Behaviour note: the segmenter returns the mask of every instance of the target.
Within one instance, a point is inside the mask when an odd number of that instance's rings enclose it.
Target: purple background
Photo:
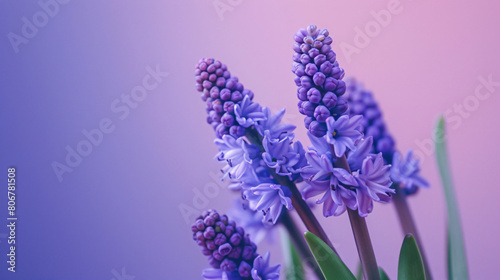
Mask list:
[[[179,210],[180,203],[192,206],[194,191],[217,182],[209,175],[218,172],[220,165],[212,159],[217,150],[212,143],[213,132],[205,122],[204,106],[194,88],[194,66],[200,57],[214,57],[223,61],[242,82],[256,93],[256,100],[275,111],[283,107],[289,108],[288,120],[298,125],[297,138],[306,142],[301,116],[296,109],[295,87],[291,71],[293,34],[310,23],[328,29],[334,38],[334,49],[348,76],[355,76],[374,92],[401,150],[416,149],[423,155],[423,174],[431,183],[431,189],[422,191],[410,201],[436,279],[445,279],[445,205],[433,153],[425,148],[438,115],[466,102],[465,115],[450,112],[449,146],[458,200],[461,211],[471,279],[491,279],[497,275],[499,214],[496,162],[500,155],[497,109],[500,105],[500,86],[493,87],[490,96],[474,104],[474,92],[481,76],[500,81],[500,42],[497,30],[499,4],[492,1],[436,1],[424,3],[417,1],[276,1],[220,0],[233,5],[219,17],[212,1],[73,1],[59,5],[59,11],[15,52],[7,34],[22,35],[23,17],[31,21],[42,9],[36,1],[4,1],[0,2],[1,101],[0,106],[1,151],[0,177],[6,178],[8,166],[16,166],[18,190],[17,273],[7,272],[6,255],[6,182],[0,189],[0,279],[119,279],[113,272],[125,271],[137,279],[197,279],[207,263],[192,240],[190,230]],[[396,277],[397,261],[402,237],[392,205],[377,205],[368,222],[378,261],[392,277]],[[115,128],[60,182],[50,165],[55,161],[64,163],[68,144],[73,149],[85,138],[81,131],[96,129],[103,118],[110,118]],[[109,108],[112,103],[142,83],[147,66],[171,73],[123,120]],[[357,265],[357,255],[347,216],[321,220],[348,266],[354,269]],[[341,50],[341,45],[355,45],[356,28],[364,29],[373,24],[369,41],[350,56]],[[209,199],[208,206],[223,211],[229,207],[234,194],[222,190],[217,197]],[[385,25],[375,24],[372,11],[376,13],[392,5],[397,11]],[[261,244],[259,251],[273,250],[273,263],[281,262],[279,242]]]

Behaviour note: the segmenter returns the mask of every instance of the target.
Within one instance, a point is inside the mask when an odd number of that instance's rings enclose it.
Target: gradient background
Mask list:
[[[200,57],[215,57],[228,65],[231,72],[256,93],[256,100],[274,110],[288,108],[287,120],[296,124],[298,138],[307,143],[301,117],[296,108],[296,89],[291,71],[293,35],[300,28],[315,24],[330,31],[339,62],[349,76],[355,76],[374,91],[400,149],[419,149],[419,141],[430,138],[437,116],[472,96],[481,76],[500,81],[499,4],[493,1],[401,1],[402,11],[349,61],[338,46],[343,42],[353,44],[356,26],[362,28],[373,19],[371,12],[386,9],[389,1],[230,1],[236,6],[219,17],[211,0],[161,1],[72,1],[60,6],[60,11],[15,53],[7,36],[10,31],[20,35],[24,17],[31,19],[41,9],[36,1],[2,1],[0,5],[0,82],[0,124],[1,134],[0,177],[6,179],[8,166],[17,166],[18,191],[17,273],[7,272],[6,253],[7,184],[0,186],[0,279],[119,279],[113,272],[125,271],[137,280],[154,279],[198,279],[207,262],[191,238],[191,231],[178,210],[180,202],[192,206],[193,190],[215,182],[209,174],[218,172],[220,165],[212,159],[216,152],[211,127],[205,124],[204,105],[194,87],[194,67]],[[500,87],[464,118],[459,128],[449,130],[449,145],[458,201],[461,211],[471,279],[494,279],[498,274],[498,215],[499,211],[496,162],[500,155],[497,109],[500,105]],[[410,201],[436,279],[445,279],[445,207],[434,155],[429,151],[423,159],[423,174],[431,183],[431,189],[422,191]],[[379,264],[394,278],[402,237],[392,205],[378,205],[367,219]],[[84,137],[80,131],[97,128],[102,118],[110,118],[116,128],[60,183],[50,165],[53,161],[64,162],[67,144],[74,148]],[[142,82],[147,66],[157,66],[171,74],[123,121],[109,108],[112,102]],[[357,265],[357,255],[347,215],[321,220],[348,266],[354,269]],[[223,191],[207,205],[223,211],[229,207],[234,194]],[[278,242],[261,244],[259,251],[273,250],[273,263],[281,262]]]

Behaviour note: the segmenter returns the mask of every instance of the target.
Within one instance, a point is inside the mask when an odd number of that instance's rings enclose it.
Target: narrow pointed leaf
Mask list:
[[[358,280],[364,280],[364,276],[361,264],[359,264],[357,269],[356,278]],[[380,280],[390,280],[390,279],[385,272],[380,266],[379,269]]]
[[[282,247],[285,261],[286,279],[289,280],[305,280],[304,271],[303,265],[299,255],[288,235],[285,231],[281,231]]]
[[[314,256],[326,279],[327,280],[334,280],[338,279],[349,280],[356,280],[355,276],[352,273],[349,269],[342,261],[336,253],[326,244],[322,240],[312,233],[306,231],[305,238]]]
[[[442,116],[437,124],[435,139],[437,161],[443,185],[447,205],[448,219],[448,230],[447,234],[448,240],[448,248],[447,252],[448,264],[448,279],[453,280],[455,279],[468,280],[468,273],[466,257],[459,214],[458,210],[458,206],[455,198],[451,174],[449,166],[445,140],[446,138],[444,120]]]
[[[415,238],[409,233],[404,239],[401,249],[399,258],[398,269],[398,280],[425,280],[425,273],[421,256]]]
[[[390,280],[389,278],[385,272],[380,266],[379,268],[380,280]]]

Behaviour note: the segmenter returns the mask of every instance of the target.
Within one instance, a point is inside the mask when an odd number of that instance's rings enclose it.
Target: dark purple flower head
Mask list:
[[[345,71],[340,67],[336,59],[336,55],[330,47],[333,41],[326,29],[322,30],[318,29],[315,25],[311,25],[306,29],[302,29],[297,32],[294,37],[295,43],[293,47],[294,51],[292,72],[296,75],[295,80],[298,87],[297,92],[299,112],[307,116],[304,123],[306,127],[314,136],[320,137],[326,134],[326,119],[331,116],[338,118],[347,111],[347,103],[342,96],[345,92],[346,88],[345,84],[342,80]]]
[[[413,157],[413,151],[409,149],[404,160],[403,157],[399,152],[395,152],[393,156],[393,163],[390,172],[391,179],[396,183],[400,183],[401,188],[408,194],[414,194],[418,189],[418,187],[422,187],[429,188],[429,183],[425,179],[420,176],[419,160]]]
[[[213,128],[219,138],[227,134],[231,135],[237,138],[245,135],[247,127],[251,126],[256,120],[260,119],[264,116],[262,112],[259,104],[251,101],[254,94],[240,83],[237,77],[232,76],[225,65],[220,62],[213,59],[207,59],[203,58],[198,63],[195,70],[196,82],[196,87],[198,91],[202,92],[201,98],[207,105],[206,109],[208,114],[207,121]]]
[[[365,89],[362,84],[353,79],[349,79],[347,82],[347,93],[349,105],[349,116],[359,115],[363,115],[364,119],[362,123],[362,132],[367,136],[373,136],[373,153],[378,154],[380,151],[387,163],[391,164],[393,154],[395,151],[395,143],[392,137],[388,132],[382,117],[382,113],[371,92]]]
[[[198,217],[192,226],[193,238],[202,249],[203,254],[209,256],[209,263],[212,268],[204,270],[202,275],[205,279],[236,280],[252,280],[257,279],[253,275],[258,275],[264,279],[274,280],[279,278],[279,265],[277,270],[273,267],[269,269],[269,255],[267,254],[262,257],[256,253],[257,246],[251,241],[249,235],[245,233],[244,229],[236,225],[235,221],[230,221],[226,215],[220,215],[214,210],[208,210]],[[276,272],[277,274],[271,273]]]

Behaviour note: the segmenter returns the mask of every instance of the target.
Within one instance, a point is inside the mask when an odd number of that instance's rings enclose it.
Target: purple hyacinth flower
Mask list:
[[[231,75],[226,66],[219,61],[204,58],[199,61],[196,67],[195,73],[196,77],[196,89],[201,92],[201,98],[206,104],[206,109],[208,114],[207,121],[214,129],[218,138],[228,134],[236,138],[246,135],[246,128],[243,124],[239,124],[235,114],[235,107],[241,106],[242,101],[246,96],[250,101],[253,97],[253,93],[247,89],[239,82],[237,77]],[[258,104],[247,101],[246,107],[256,108]],[[245,115],[244,120],[245,125],[251,117]]]
[[[270,109],[264,106],[262,110],[264,117],[261,121],[260,119],[255,126],[260,135],[263,136],[265,135],[265,131],[269,131],[269,135],[270,135],[272,139],[280,139],[284,136],[291,137],[289,138],[293,139],[293,132],[296,127],[291,124],[281,124],[281,121],[284,115],[286,110],[283,109],[272,115]]]
[[[236,180],[241,179],[250,168],[252,168],[251,162],[258,157],[260,152],[257,146],[248,144],[241,138],[235,139],[234,137],[227,135],[223,135],[220,139],[218,138],[214,140],[219,149],[219,153],[215,157],[220,161],[225,161],[227,162],[226,166],[221,170],[225,174],[223,178],[228,177]]]
[[[395,150],[395,144],[384,123],[382,111],[375,100],[372,92],[364,88],[362,84],[351,78],[346,80],[347,86],[346,96],[348,96],[349,110],[349,116],[359,115],[363,115],[364,119],[362,123],[362,132],[367,136],[373,136],[373,152],[376,153],[382,152],[383,156],[387,163],[392,164],[392,157]]]
[[[295,75],[295,81],[298,87],[297,92],[297,96],[300,101],[298,105],[300,113],[306,115],[305,125],[309,132],[318,137],[324,136],[327,131],[326,129],[325,120],[331,116],[338,118],[347,111],[346,100],[342,97],[346,89],[345,84],[342,80],[344,73],[344,69],[340,68],[335,53],[331,47],[333,40],[326,29],[321,30],[312,24],[305,29],[301,29],[296,33],[294,38],[295,42],[293,49],[294,50],[292,70]]]
[[[342,157],[348,148],[354,151],[355,147],[355,142],[362,137],[363,134],[359,131],[363,117],[359,115],[351,117],[344,115],[337,120],[330,116],[326,121],[328,131],[326,135],[326,138],[329,143],[333,145],[336,157]]]
[[[307,148],[312,151],[316,151],[318,155],[319,154],[321,155],[325,155],[330,159],[332,159],[331,149],[330,145],[327,141],[325,136],[321,137],[317,137],[308,131],[307,134],[310,140],[312,145]]]
[[[262,153],[262,157],[267,166],[274,169],[278,175],[286,176],[291,174],[290,170],[293,166],[297,164],[300,159],[300,154],[297,154],[293,149],[291,145],[292,140],[288,137],[284,137],[280,140],[281,139],[272,139],[268,131],[267,131],[263,139],[262,144],[265,151]]]
[[[362,138],[356,145],[356,149],[352,151],[350,151],[347,157],[347,160],[351,170],[354,171],[361,169],[363,162],[367,156],[371,155],[375,156],[374,154],[370,154],[370,153],[372,149],[373,141],[373,137],[371,136],[366,138]]]
[[[269,265],[270,258],[270,254],[271,253],[267,252],[263,255],[259,256],[254,260],[253,267],[252,272],[251,270],[253,280],[277,280],[279,279],[280,265],[270,266]]]
[[[426,180],[419,175],[420,171],[419,160],[413,157],[413,151],[409,149],[404,160],[402,156],[399,152],[395,152],[393,156],[393,163],[390,172],[391,179],[396,183],[401,183],[404,190],[407,194],[412,194],[416,192],[419,187],[423,187],[428,188],[429,184]]]
[[[291,180],[294,181],[301,179],[300,173],[301,169],[307,165],[307,159],[305,156],[305,148],[304,150],[302,143],[299,141],[295,141],[292,146],[292,150],[295,155],[297,155],[296,162],[295,164],[288,167],[288,170],[292,173],[291,176]]]
[[[374,157],[369,156],[365,159],[359,172],[355,176],[360,188],[357,190],[358,210],[360,216],[365,217],[373,210],[373,201],[382,202],[389,202],[391,198],[391,194],[395,194],[395,190],[390,188],[392,182],[390,179],[390,165],[384,165],[384,161],[381,152]]]
[[[260,105],[256,102],[252,102],[248,96],[245,96],[240,104],[236,104],[234,108],[234,112],[238,123],[241,127],[247,128],[253,125],[260,120],[264,120],[265,116]]]
[[[357,208],[355,189],[358,185],[352,174],[341,168],[334,168],[330,159],[325,155],[320,155],[315,151],[308,151],[306,155],[309,165],[302,169],[301,174],[304,180],[308,184],[302,191],[302,195],[305,200],[318,195],[323,194],[322,198],[316,201],[317,205],[323,203],[323,215],[327,217],[332,215],[337,216],[346,211],[347,207],[353,210]]]
[[[198,217],[192,226],[193,238],[202,249],[202,253],[208,257],[211,268],[204,270],[202,275],[205,279],[216,280],[249,280],[254,279],[251,274],[253,270],[262,277],[274,277],[267,263],[269,256],[265,255],[263,259],[256,253],[257,247],[250,239],[250,237],[243,228],[239,226],[233,221],[229,220],[226,215],[220,215],[214,210],[208,210]],[[262,278],[265,279],[275,279],[273,278]],[[256,258],[260,261],[255,262]]]
[[[262,211],[264,215],[264,221],[273,222],[271,223],[275,224],[281,213],[283,206],[285,206],[289,210],[293,208],[292,205],[290,195],[291,197],[291,191],[287,187],[274,184],[265,183],[252,188],[244,192],[244,194],[249,203],[250,208],[257,211]]]

